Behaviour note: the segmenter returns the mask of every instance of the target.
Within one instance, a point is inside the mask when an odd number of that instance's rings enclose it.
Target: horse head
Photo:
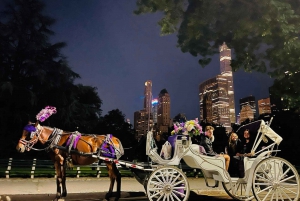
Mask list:
[[[26,150],[27,151],[29,151],[32,147],[38,140],[39,130],[39,124],[38,120],[35,124],[31,123],[31,122],[23,128],[22,136],[19,141],[16,147],[17,151],[21,153],[22,153]]]

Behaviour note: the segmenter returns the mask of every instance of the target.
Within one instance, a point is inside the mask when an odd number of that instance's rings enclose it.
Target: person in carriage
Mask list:
[[[228,171],[231,176],[237,176],[238,174],[238,166],[239,160],[234,157],[237,155],[238,149],[240,149],[242,141],[238,138],[238,135],[234,132],[232,132],[228,140],[228,144],[225,148],[225,153],[230,156],[230,165]]]
[[[249,129],[245,129],[243,134],[244,138],[243,143],[239,146],[237,147],[237,151],[236,156],[246,156],[251,157],[252,155],[251,150],[253,146],[253,139],[252,141]]]
[[[213,149],[212,142],[214,141],[214,137],[213,133],[214,129],[212,126],[206,126],[205,131],[205,133],[200,135],[200,140],[201,138],[199,145],[204,147],[205,150],[207,155],[210,156],[221,156],[225,158],[225,166],[227,171],[228,171],[230,160],[230,159],[229,155],[223,153],[219,154],[216,153]]]

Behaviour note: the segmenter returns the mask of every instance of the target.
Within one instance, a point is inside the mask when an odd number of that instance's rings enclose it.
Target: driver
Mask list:
[[[218,154],[213,150],[212,143],[214,141],[214,137],[213,133],[214,129],[212,126],[206,126],[204,134],[201,134],[201,138],[200,145],[203,146],[207,154],[207,155],[212,156],[221,156],[225,158],[225,163],[226,169],[228,172],[229,162],[230,164],[230,159],[229,155],[225,154]]]

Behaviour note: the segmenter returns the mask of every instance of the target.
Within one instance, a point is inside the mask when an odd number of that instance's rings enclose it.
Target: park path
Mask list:
[[[55,178],[36,178],[32,179],[12,178],[8,179],[2,178],[0,180],[0,201],[30,201],[45,201],[53,199],[56,188],[56,182]],[[105,177],[99,178],[81,177],[83,178],[67,178],[67,183],[68,195],[65,201],[96,200],[103,200],[105,193],[108,189],[109,182],[109,178]],[[188,178],[191,191],[190,200],[232,200],[225,192],[221,186],[217,188],[213,188],[206,187],[205,182],[203,178]],[[127,177],[122,177],[122,187],[121,200],[147,200],[143,186],[133,178]]]

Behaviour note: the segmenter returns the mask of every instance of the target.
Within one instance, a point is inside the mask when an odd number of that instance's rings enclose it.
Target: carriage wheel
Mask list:
[[[297,171],[292,164],[290,164],[287,160],[280,158],[276,157],[272,157],[261,161],[255,168],[252,183],[252,189],[259,189],[254,192],[255,197],[258,201],[265,200],[272,201],[287,200],[294,201],[298,201],[299,195],[299,176]]]
[[[241,200],[252,200],[254,197],[252,191],[252,189],[250,189],[249,195],[246,196],[246,189],[247,183],[245,180],[241,179],[235,180],[235,178],[233,178],[232,185],[231,187],[230,183],[226,183],[222,182],[223,187],[227,194],[234,199]]]
[[[167,166],[166,167],[162,167],[155,170],[150,176],[147,183],[147,194],[148,198],[150,201],[169,200],[184,201],[188,200],[190,192],[188,181],[186,175],[179,169],[175,167]]]

